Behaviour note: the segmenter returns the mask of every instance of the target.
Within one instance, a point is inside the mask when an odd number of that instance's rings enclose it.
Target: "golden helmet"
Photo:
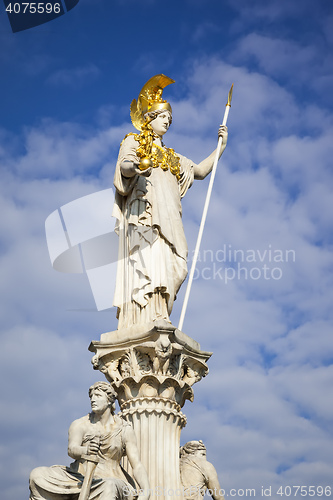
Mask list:
[[[168,85],[175,82],[174,80],[162,74],[154,76],[148,80],[141,90],[138,99],[133,99],[130,108],[131,119],[134,127],[141,131],[142,127],[145,122],[144,115],[149,112],[160,110],[166,110],[172,112],[170,104],[162,98],[163,89]]]

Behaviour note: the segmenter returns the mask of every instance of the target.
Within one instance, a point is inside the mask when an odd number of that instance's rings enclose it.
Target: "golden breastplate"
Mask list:
[[[153,168],[161,167],[165,171],[170,170],[171,173],[176,176],[177,180],[181,179],[180,178],[180,158],[177,156],[172,148],[163,148],[154,143],[153,142],[153,136],[150,137],[147,133],[143,134],[128,133],[122,142],[130,135],[133,135],[135,139],[139,144],[136,153],[139,158],[151,159]]]
[[[175,153],[173,149],[169,148],[163,148],[153,143],[151,157],[153,164],[153,168],[161,167],[165,171],[169,169],[171,173],[179,179],[180,177],[180,159]]]

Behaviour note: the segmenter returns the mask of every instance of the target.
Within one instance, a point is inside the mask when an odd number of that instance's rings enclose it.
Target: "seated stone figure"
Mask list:
[[[206,459],[206,448],[202,441],[190,441],[180,448],[180,470],[181,482],[184,489],[184,498],[187,500],[202,500],[208,487],[210,494],[214,500],[224,500],[215,467]]]
[[[56,465],[51,467],[39,467],[33,470],[30,475],[30,500],[77,500],[81,491],[85,475],[88,475],[89,467],[94,469],[92,482],[89,486],[86,498],[90,500],[115,500],[130,499],[136,496],[134,483],[132,479],[120,465],[120,458],[126,454],[133,471],[133,475],[139,486],[141,500],[149,500],[149,483],[147,474],[139,458],[135,435],[132,426],[114,413],[116,396],[111,386],[105,382],[96,382],[89,390],[92,412],[72,423],[69,429],[68,455],[76,460],[68,467]]]

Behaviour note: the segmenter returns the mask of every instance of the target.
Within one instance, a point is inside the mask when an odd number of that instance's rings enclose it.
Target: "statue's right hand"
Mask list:
[[[136,167],[136,172],[137,174],[145,177],[149,177],[150,176],[152,171],[152,167],[148,167],[147,169],[143,170],[142,170],[138,167]]]
[[[152,168],[150,167],[144,170],[141,170],[138,165],[140,165],[139,164],[132,162],[126,160],[126,161],[122,162],[120,166],[122,174],[125,176],[123,177],[130,178],[134,176],[134,175],[138,175],[142,176],[147,177],[151,175]]]
[[[95,455],[98,453],[100,445],[99,443],[99,439],[97,438],[93,438],[89,443],[87,449],[87,455]]]

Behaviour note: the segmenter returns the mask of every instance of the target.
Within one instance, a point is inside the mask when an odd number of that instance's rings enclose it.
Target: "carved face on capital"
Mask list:
[[[101,414],[105,412],[109,407],[110,409],[110,402],[107,396],[107,395],[104,391],[97,389],[93,389],[95,390],[92,390],[90,395],[91,407],[92,411],[96,414]]]
[[[172,119],[172,117],[170,111],[164,111],[160,113],[150,122],[150,125],[155,133],[160,137],[164,135],[167,131],[170,126]]]

